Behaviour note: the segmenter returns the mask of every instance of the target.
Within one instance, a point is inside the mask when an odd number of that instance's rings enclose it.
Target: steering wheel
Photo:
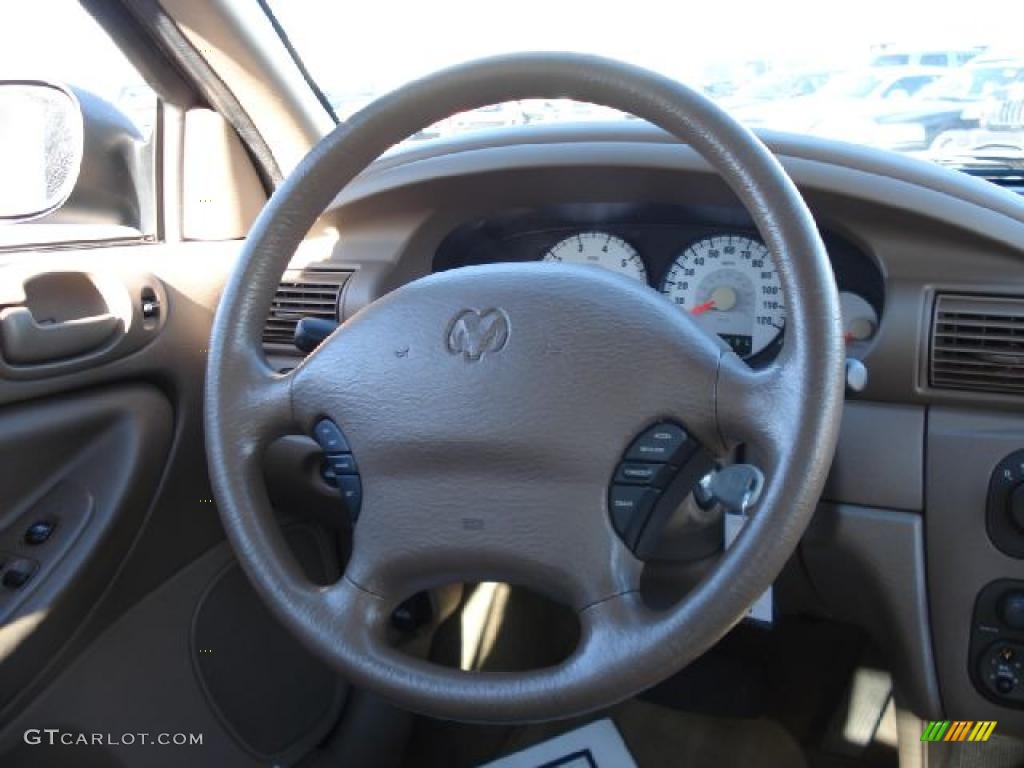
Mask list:
[[[573,716],[614,704],[670,676],[713,645],[773,581],[797,545],[817,502],[834,452],[843,393],[843,350],[838,299],[831,267],[811,214],[784,169],[757,138],[700,94],[670,79],[611,60],[575,54],[523,54],[488,59],[442,71],[384,96],[324,137],[273,195],[251,230],[221,299],[212,329],[205,406],[206,442],[211,480],[227,535],[253,585],[282,623],[346,678],[416,712],[463,721],[533,721]],[[750,213],[779,270],[788,316],[783,346],[774,364],[754,371],[658,293],[603,270],[537,263],[499,264],[458,269],[421,278],[380,298],[348,320],[294,371],[274,373],[262,353],[261,334],[279,278],[304,235],[341,189],[391,145],[452,114],[510,100],[562,97],[606,105],[648,120],[695,148],[725,180]],[[678,423],[711,454],[723,455],[742,442],[764,472],[766,485],[749,523],[704,579],[673,607],[658,612],[645,606],[638,591],[643,564],[624,542],[611,519],[608,486],[630,442],[653,424]],[[526,585],[576,610],[581,635],[572,655],[554,666],[523,672],[464,672],[403,655],[388,642],[388,619],[398,603],[420,590],[452,583],[493,580]],[[326,418],[342,429],[361,476],[363,499],[345,574],[326,588],[306,581],[275,524],[262,475],[262,451],[279,435],[313,431]]]

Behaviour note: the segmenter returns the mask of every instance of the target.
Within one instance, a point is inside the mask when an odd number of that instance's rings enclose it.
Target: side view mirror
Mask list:
[[[72,92],[60,86],[42,81],[24,80],[0,80],[0,220],[19,221],[42,216],[58,208],[67,201],[77,181],[83,157],[84,137],[84,119],[78,100]]]

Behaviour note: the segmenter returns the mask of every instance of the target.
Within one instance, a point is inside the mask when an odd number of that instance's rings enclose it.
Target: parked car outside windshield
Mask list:
[[[479,5],[466,0],[441,0],[404,9],[398,25],[381,4],[330,4],[308,0],[269,0],[271,9],[315,80],[347,116],[353,107],[430,71],[485,56],[524,51],[565,50],[602,55],[643,66],[698,88],[751,127],[793,132],[928,157],[942,134],[981,128],[981,114],[991,112],[1024,60],[1024,40],[1016,24],[995,22],[1019,17],[1019,0],[975,0],[969,11],[930,0],[871,0],[824,10],[815,0],[721,0],[712,4],[667,5],[657,0],[634,0],[627,8],[571,1],[559,3],[523,0],[498,23],[484,23]],[[410,138],[414,141],[436,141],[471,132],[521,130],[547,123],[588,122],[629,119],[630,115],[555,99],[535,99],[528,102],[491,107],[451,118]],[[365,30],[386,30],[386,34],[368,35]],[[792,24],[778,24],[780,18],[794,19]]]

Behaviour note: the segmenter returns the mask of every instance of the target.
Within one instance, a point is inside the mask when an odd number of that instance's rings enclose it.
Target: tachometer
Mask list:
[[[767,248],[763,243],[742,235],[721,235],[706,238],[692,244],[678,256],[663,280],[661,292],[683,310],[690,312],[704,329],[720,336],[740,357],[750,358],[762,351],[779,337],[785,324],[785,304],[778,276]]]
[[[598,231],[588,231],[575,234],[562,240],[549,249],[543,256],[543,260],[597,266],[646,282],[646,269],[635,248],[622,239],[610,234]]]

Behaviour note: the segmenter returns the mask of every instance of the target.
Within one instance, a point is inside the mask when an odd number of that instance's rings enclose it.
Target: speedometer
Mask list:
[[[646,282],[646,269],[635,248],[622,239],[608,233],[597,231],[588,231],[575,234],[562,240],[549,249],[543,256],[543,260],[596,266],[628,276],[642,282]]]
[[[773,343],[781,334],[785,321],[785,304],[778,276],[767,247],[761,242],[742,235],[720,235],[702,239],[691,245],[679,255],[666,274],[661,287],[662,293],[683,310],[689,312],[705,330],[720,336],[741,358],[753,357]]]

